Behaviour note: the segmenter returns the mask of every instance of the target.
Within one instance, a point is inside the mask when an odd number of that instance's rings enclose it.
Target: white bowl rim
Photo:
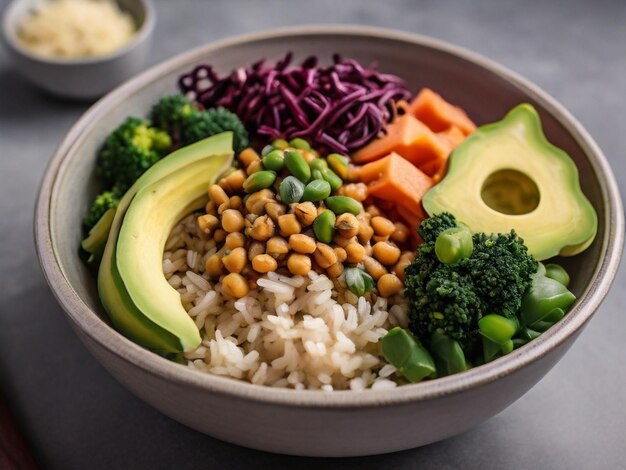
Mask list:
[[[13,11],[22,0],[12,0],[3,11],[1,23],[2,27],[2,31],[6,44],[18,54],[23,56],[35,62],[52,65],[67,66],[87,65],[112,61],[126,54],[149,38],[152,34],[154,30],[156,21],[156,15],[152,0],[135,0],[142,8],[144,15],[144,20],[130,40],[121,47],[109,53],[92,57],[68,58],[47,57],[34,53],[27,48],[17,39],[16,24],[10,20],[13,15]]]
[[[412,33],[367,26],[341,25],[309,25],[282,28],[242,35],[210,43],[173,57],[151,68],[113,90],[95,104],[77,121],[55,153],[44,175],[37,201],[34,227],[36,247],[42,269],[53,293],[71,321],[90,339],[113,354],[160,378],[210,393],[223,394],[241,399],[277,405],[320,408],[365,408],[383,405],[395,405],[426,400],[453,394],[486,384],[514,373],[538,360],[577,333],[593,315],[606,295],[618,268],[624,242],[624,216],[618,187],[609,165],[601,150],[580,123],[557,101],[531,82],[505,67],[478,54],[438,39]],[[62,273],[52,246],[49,214],[55,182],[77,138],[107,110],[125,97],[149,85],[154,78],[175,70],[181,66],[196,63],[206,54],[217,49],[256,41],[293,36],[320,36],[324,35],[366,36],[374,38],[408,42],[455,55],[489,70],[525,92],[563,125],[590,158],[590,163],[603,184],[600,188],[605,207],[604,216],[606,227],[601,247],[602,260],[596,268],[591,281],[575,306],[559,323],[532,342],[497,360],[461,373],[431,381],[401,386],[390,390],[370,390],[359,393],[348,391],[329,392],[272,388],[200,372],[169,361],[133,343],[104,322],[79,297]]]

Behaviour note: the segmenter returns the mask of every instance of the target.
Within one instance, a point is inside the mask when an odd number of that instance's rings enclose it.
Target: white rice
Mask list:
[[[389,389],[395,387],[399,377],[394,367],[384,361],[378,342],[394,325],[407,326],[407,303],[401,295],[386,299],[370,294],[366,297],[357,297],[346,288],[342,281],[312,272],[306,277],[269,273],[257,280],[258,287],[251,290],[246,297],[236,300],[229,299],[223,295],[221,285],[210,280],[204,269],[205,260],[215,252],[215,243],[197,232],[194,216],[185,218],[172,232],[164,254],[163,269],[168,282],[180,293],[183,304],[201,332],[202,344],[194,350],[184,353],[188,366],[200,371],[248,381],[254,384],[297,389],[320,389],[324,391],[343,390]]]

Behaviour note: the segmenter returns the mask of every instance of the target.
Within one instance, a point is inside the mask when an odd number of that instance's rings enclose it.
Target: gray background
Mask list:
[[[358,468],[626,468],[626,375],[624,364],[626,273],[623,267],[607,300],[571,351],[543,381],[506,411],[464,435],[419,449],[362,459],[327,460],[303,459],[266,454],[230,445],[192,431],[163,416],[128,393],[103,370],[78,342],[45,284],[35,257],[32,239],[32,215],[37,188],[50,155],[87,105],[58,102],[29,87],[11,67],[6,52],[0,48],[0,273],[0,388],[38,460],[46,467],[63,469],[146,468],[232,468],[280,466]],[[301,23],[361,23],[388,27],[435,36],[476,51],[502,63],[537,83],[564,104],[591,133],[609,158],[621,187],[626,181],[626,108],[626,3],[622,1],[565,2],[513,1],[380,1],[338,0],[297,2],[225,0],[221,1],[156,1],[159,16],[151,65],[196,45],[238,33]]]

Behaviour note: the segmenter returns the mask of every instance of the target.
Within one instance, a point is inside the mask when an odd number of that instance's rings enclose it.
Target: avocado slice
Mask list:
[[[581,190],[577,167],[567,153],[548,142],[543,132],[538,112],[529,104],[521,104],[512,109],[503,120],[480,127],[460,144],[450,156],[447,173],[443,180],[426,193],[422,202],[429,215],[448,211],[474,232],[504,233],[514,229],[523,239],[531,254],[540,261],[557,255],[572,256],[584,250],[592,243],[597,231],[597,215],[593,207]]]
[[[196,327],[195,333],[183,338],[177,336],[179,329],[170,330],[168,322],[161,318],[155,318],[152,311],[141,311],[134,303],[119,272],[117,264],[117,250],[118,236],[123,225],[126,213],[135,197],[143,188],[153,185],[163,178],[191,165],[192,171],[198,172],[198,176],[204,178],[205,188],[216,179],[218,175],[231,165],[233,156],[231,132],[225,132],[200,141],[176,151],[156,163],[139,178],[123,197],[116,211],[98,273],[98,289],[102,304],[116,329],[135,342],[147,348],[165,355],[176,353],[195,347],[201,341]],[[190,213],[199,205],[198,197],[190,201],[179,201],[180,206]],[[156,274],[163,276],[161,266]],[[141,289],[150,289],[150,285],[143,285]],[[195,328],[192,320],[187,317],[191,325]],[[157,257],[162,258],[162,249]],[[202,161],[203,165],[194,165]]]

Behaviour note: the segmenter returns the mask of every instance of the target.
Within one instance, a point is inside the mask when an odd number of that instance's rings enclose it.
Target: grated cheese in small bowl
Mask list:
[[[131,15],[121,10],[114,0],[46,0],[22,21],[18,29],[18,37],[23,46],[33,53],[43,57],[51,58],[76,59],[107,55],[121,48],[133,38],[137,29]]]

